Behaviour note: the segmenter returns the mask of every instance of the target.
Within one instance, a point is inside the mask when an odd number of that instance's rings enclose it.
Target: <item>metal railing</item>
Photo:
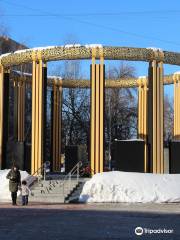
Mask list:
[[[46,180],[46,171],[47,167],[45,166],[47,166],[47,162],[45,162],[32,174],[30,174],[32,175],[30,176],[37,177],[39,183],[42,179],[45,180]]]
[[[41,189],[41,193],[46,193],[44,192],[50,193],[58,184],[62,190],[62,193],[64,200],[67,195],[71,193],[72,187],[72,183],[76,185],[79,183],[80,173],[80,169],[82,165],[82,163],[80,160],[71,170],[71,171],[62,178],[60,182],[59,181],[55,181],[53,184],[51,180],[49,183],[49,186],[43,186],[45,184],[42,184],[42,185],[43,189]],[[39,184],[42,180],[46,180],[46,163],[43,163],[40,168],[39,168],[30,176],[36,176]],[[66,189],[67,191],[64,190]]]
[[[42,179],[42,169],[44,168],[44,164],[42,164],[42,166],[36,170],[33,174],[29,175],[28,180],[28,186],[31,187],[34,183],[34,182],[38,181],[38,184]]]
[[[48,161],[44,162],[33,174],[31,174],[32,179],[34,176],[36,179],[36,180],[32,181],[30,185],[30,187],[37,179],[38,184],[38,185],[42,187],[41,192],[42,193],[49,192],[49,187],[44,187],[44,184],[42,183],[43,179],[44,181],[46,180],[46,176],[47,172],[46,173],[47,168],[47,165],[50,163]]]
[[[67,175],[65,175],[63,179],[61,184],[63,195],[64,201],[66,196],[67,196],[65,192],[65,187],[67,187],[67,191],[69,195],[72,189],[72,182],[76,181],[76,186],[79,182],[80,172],[80,167],[82,166],[82,162],[80,160],[72,169]]]
[[[33,176],[37,176],[42,179],[43,176],[45,181],[46,179],[46,174],[47,170],[50,165],[50,162],[48,161],[44,162],[32,175]]]

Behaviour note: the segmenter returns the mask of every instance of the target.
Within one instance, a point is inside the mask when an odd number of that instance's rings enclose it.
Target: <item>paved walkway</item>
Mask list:
[[[49,240],[47,239],[56,240],[70,240],[83,239],[87,240],[126,239],[169,239],[180,239],[180,204],[72,204],[46,205],[34,204],[27,207],[22,207],[20,206],[14,207],[9,204],[0,204],[0,240],[7,240],[11,239],[16,240]],[[143,234],[140,237],[135,234],[135,227],[142,227]],[[166,231],[166,233],[157,233],[157,231],[161,232]]]

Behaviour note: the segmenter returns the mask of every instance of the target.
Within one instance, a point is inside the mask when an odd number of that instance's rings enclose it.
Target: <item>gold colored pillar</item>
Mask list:
[[[148,85],[146,77],[142,77],[138,79],[138,136],[139,138],[144,140],[145,144],[144,155],[144,172],[148,172],[149,168],[148,163],[148,155],[147,130],[147,93],[148,89],[147,85]]]
[[[164,122],[163,117],[164,119],[163,112],[163,103],[164,105],[163,98],[164,100],[163,94],[163,64],[162,62],[158,62],[154,60],[154,61],[150,62],[149,67],[149,81],[148,102],[148,141],[150,148],[150,155],[151,171],[154,173],[164,173],[164,159],[163,138]]]
[[[105,86],[104,69],[103,56],[102,49],[99,49],[100,55],[100,64],[96,64],[95,62],[96,52],[97,48],[93,48],[92,51],[92,55],[91,76],[91,147],[90,154],[91,166],[92,174],[103,172],[104,162],[104,90]]]
[[[36,55],[33,60],[33,64],[32,83],[32,142],[31,163],[31,173],[35,173],[41,167],[43,162],[44,162],[44,114],[44,106],[45,102],[44,95],[44,90],[45,78],[43,72],[43,67],[46,67],[45,63],[42,61],[40,57],[39,56],[37,60],[36,57],[35,59]]]
[[[2,65],[0,65],[0,169],[2,169],[3,159],[3,109],[4,105],[3,103],[4,101],[3,102],[4,98],[3,100],[4,94],[3,95],[4,87],[4,69]]]
[[[180,74],[176,74],[176,72],[173,76],[174,84],[174,139],[176,140],[180,140]]]
[[[9,123],[9,69],[4,69],[4,68],[0,63],[0,169],[5,168],[6,166],[6,155],[8,136],[8,130],[9,126],[8,121]]]
[[[58,86],[56,83],[56,80],[55,80],[53,88],[53,102],[52,106],[53,110],[52,123],[52,149],[53,167],[53,171],[60,171],[61,159],[61,131],[62,113],[62,86]],[[58,83],[60,81],[59,79]]]

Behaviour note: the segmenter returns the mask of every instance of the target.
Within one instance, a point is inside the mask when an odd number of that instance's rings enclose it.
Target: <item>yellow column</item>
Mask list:
[[[164,119],[163,112],[163,64],[162,62],[158,62],[154,60],[150,63],[149,68],[149,88],[148,109],[148,137],[150,146],[150,151],[151,171],[154,173],[163,173],[164,171],[164,159],[163,138],[163,130],[164,132],[163,125],[163,117]]]
[[[44,138],[43,131],[44,133],[44,87],[43,68],[44,64],[41,58],[40,52],[38,52],[37,57],[35,53],[34,52],[33,60],[33,64],[32,85],[32,146],[31,167],[31,173],[35,173],[42,165],[44,161],[43,157],[44,146],[43,142]]]
[[[3,99],[4,83],[4,69],[2,65],[0,63],[0,169],[2,168],[3,158],[2,160],[3,156],[2,156],[3,154],[3,101],[4,103]]]
[[[95,87],[95,59],[96,53],[94,47],[92,50],[92,57],[91,74],[91,121],[90,119],[91,138],[90,143],[91,141],[90,148],[90,158],[92,174],[96,173],[95,172],[95,139],[95,113],[96,109],[95,102],[95,92],[96,94]]]
[[[99,69],[99,64],[96,64],[95,66],[96,70],[95,79],[95,94],[96,92],[95,99],[95,105],[96,109],[95,114],[95,172],[98,173],[99,173],[100,153],[100,144],[99,139],[100,141],[99,131],[100,127],[99,116],[100,108],[99,95],[100,89],[99,74],[100,76]]]
[[[159,85],[160,91],[159,103],[160,109],[160,116],[158,116],[159,120],[159,124],[160,140],[160,166],[159,171],[160,173],[164,173],[164,83],[163,85],[164,79],[164,75],[163,62],[160,62],[158,66]]]
[[[98,49],[100,57],[100,64],[95,64],[95,60],[97,48],[93,48],[92,51],[92,56],[91,77],[91,155],[90,153],[91,159],[91,164],[92,174],[97,173],[103,172],[104,158],[104,87],[105,83],[104,74],[103,51],[102,50],[104,49]]]
[[[59,141],[58,147],[59,149],[59,153],[57,157],[58,157],[59,165],[61,164],[61,144],[62,140],[61,136],[62,128],[62,104],[63,90],[62,86],[63,85],[59,86],[59,106],[58,110],[59,108],[59,112],[58,116],[59,118],[59,122],[58,126],[59,124],[58,135],[58,140],[59,138],[58,142]]]
[[[180,140],[180,73],[174,73],[173,77],[174,83],[174,139],[176,140]]]
[[[100,113],[100,120],[99,118],[100,124],[99,122],[100,126],[100,158],[99,162],[100,160],[99,172],[103,172],[104,164],[104,110],[105,88],[105,70],[103,54],[103,49],[100,49],[100,77],[99,82],[100,80],[99,87],[99,92],[100,106],[100,110],[99,115]]]
[[[8,128],[9,110],[9,69],[4,69],[3,64],[2,66],[0,62],[0,169],[6,167],[6,155],[8,136]]]
[[[36,59],[33,59],[32,68],[32,138],[31,147],[32,145],[31,152],[31,173],[33,174],[36,170],[35,162],[36,158],[35,153],[35,147],[36,143],[35,140],[36,138],[35,133],[36,121],[35,117],[36,109],[36,64],[37,66],[36,61]]]
[[[53,138],[52,140],[53,148],[52,146],[53,154],[52,152],[53,162],[53,171],[58,171],[60,170],[61,158],[61,125],[62,119],[61,121],[62,115],[62,80],[60,84],[59,83],[60,80],[54,81],[53,90],[53,106],[52,104],[53,110],[53,125],[52,132],[53,130],[52,137]]]
[[[145,156],[144,160],[145,162],[144,167],[144,171],[147,172],[149,171],[148,158],[148,141],[147,136],[148,132],[146,131],[148,131],[147,126],[148,122],[147,121],[148,118],[147,113],[147,107],[148,101],[147,103],[148,88],[148,84],[147,80],[144,80],[144,136],[145,146],[145,150],[144,154]]]
[[[144,136],[143,135],[143,123],[144,119],[143,112],[144,108],[143,110],[143,96],[144,98],[143,90],[144,92],[143,87],[143,82],[141,78],[139,78],[137,82],[138,82],[138,134],[139,138],[142,138],[142,140]]]
[[[146,77],[140,77],[138,80],[138,134],[139,138],[143,139],[145,143],[144,156],[144,172],[148,172],[148,155],[147,138],[147,93],[148,89],[147,85],[147,81]]]

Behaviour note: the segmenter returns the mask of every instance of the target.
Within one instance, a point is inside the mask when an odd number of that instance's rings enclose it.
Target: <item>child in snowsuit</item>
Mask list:
[[[22,203],[23,207],[24,205],[28,205],[28,199],[29,193],[31,193],[30,189],[28,188],[27,183],[25,180],[23,180],[21,185],[21,189]]]

